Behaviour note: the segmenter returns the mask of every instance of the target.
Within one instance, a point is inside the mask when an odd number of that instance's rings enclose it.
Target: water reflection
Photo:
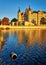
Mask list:
[[[0,53],[2,49],[5,44],[5,43],[8,39],[9,35],[9,31],[3,30],[5,31],[1,30],[0,33]]]
[[[8,65],[10,65],[13,64],[14,65],[9,56],[11,52],[13,52],[14,51],[15,53],[17,53],[18,57],[17,59],[16,62],[14,62],[15,63],[17,64],[17,62],[20,63],[19,65],[25,65],[26,63],[29,65],[30,65],[29,63],[33,63],[32,61],[34,61],[34,63],[36,62],[37,63],[39,64],[40,63],[42,62],[43,59],[45,61],[46,54],[43,54],[43,53],[46,53],[45,51],[46,51],[46,30],[44,30],[43,29],[41,30],[41,29],[12,29],[12,30],[11,29],[10,30],[2,30],[0,31],[0,52],[1,53],[0,56],[2,58],[2,62],[4,63],[5,62],[5,63],[9,63],[10,62],[11,64]],[[21,62],[22,60],[21,59],[23,59],[23,61],[26,61],[24,62],[25,64],[21,64]],[[30,61],[28,64],[27,62]],[[5,58],[5,61],[4,58]],[[6,49],[6,48],[8,48]],[[8,55],[6,56],[6,55]],[[44,56],[44,58],[43,57]],[[6,60],[6,59],[8,59]],[[24,60],[24,59],[26,59]],[[36,60],[36,59],[38,59]],[[29,60],[27,61],[27,60]],[[40,62],[38,63],[38,62]],[[28,58],[27,57],[28,57]],[[27,59],[26,58],[27,58]],[[39,59],[40,58],[40,59]],[[10,60],[9,59],[10,59]],[[19,61],[18,61],[19,60]],[[31,61],[30,60],[31,60]],[[26,63],[25,63],[26,62]],[[31,64],[32,65],[32,64]],[[34,64],[33,65],[34,65]]]
[[[38,30],[33,29],[35,30],[30,29],[32,30],[26,30],[28,29],[24,30],[17,30],[11,31],[13,35],[14,34],[15,37],[15,33],[17,35],[18,39],[18,43],[22,44],[23,40],[24,41],[28,44],[27,45],[31,46],[30,45],[37,43],[40,44],[44,42],[46,42],[46,30],[36,29]]]
[[[5,29],[3,32],[3,37],[6,43],[7,39],[8,41],[9,35],[9,30],[6,31]]]
[[[0,30],[0,51],[1,51],[4,44],[5,43],[1,43],[4,41],[2,32]]]
[[[5,41],[5,43],[8,39],[10,35],[8,34],[12,34],[15,38],[16,34],[18,38],[18,43],[21,44],[22,44],[24,40],[27,46],[30,46],[36,43],[40,44],[46,42],[46,30],[36,29],[38,30],[33,29],[35,30],[30,29],[32,30],[28,29],[27,31],[27,29],[23,30],[16,30],[12,29],[14,30],[6,30],[0,31],[0,50],[1,50],[4,44],[4,43],[1,42]]]

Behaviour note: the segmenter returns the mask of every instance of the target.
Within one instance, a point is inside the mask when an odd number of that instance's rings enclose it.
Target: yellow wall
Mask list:
[[[33,12],[32,10],[26,9],[26,11],[25,11],[28,16],[28,18],[26,22],[25,23],[26,26],[30,24],[28,23],[31,22],[32,24],[32,20],[35,20],[37,25],[40,25],[40,21],[42,17],[45,17],[46,19],[46,13],[42,12],[44,11]],[[18,14],[18,21],[23,22],[21,21],[25,21],[24,18],[24,13],[22,16],[20,11]],[[30,25],[32,25],[31,23]],[[27,21],[28,21],[28,22],[27,23]]]
[[[29,26],[34,25],[33,23],[26,21],[25,22],[25,26]]]
[[[45,14],[44,12],[43,17],[46,18],[46,13]]]
[[[32,16],[32,21],[34,19],[36,22],[37,25],[37,13],[33,13]]]
[[[32,13],[29,9],[28,17],[28,21],[31,22],[32,18],[32,14],[30,13]]]
[[[21,12],[18,12],[18,21],[22,22],[20,21],[22,21],[21,15]]]
[[[25,26],[29,26],[29,22],[27,21],[25,21]]]
[[[40,25],[40,21],[43,16],[43,12],[41,11],[39,11],[38,14],[38,25]]]
[[[22,16],[21,14],[21,18],[23,22],[24,20],[24,12]]]

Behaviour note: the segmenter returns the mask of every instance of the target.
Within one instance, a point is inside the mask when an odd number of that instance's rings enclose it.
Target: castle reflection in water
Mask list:
[[[7,41],[10,37],[10,35],[13,35],[15,37],[16,35],[18,40],[18,44],[20,44],[21,45],[24,41],[26,44],[26,46],[31,46],[35,44],[35,43],[39,43],[37,44],[40,45],[44,43],[45,41],[46,43],[46,30],[36,29],[37,30],[33,29],[18,29],[14,30],[15,29],[11,30],[0,30],[0,53],[1,51],[2,50],[4,45],[5,45]]]

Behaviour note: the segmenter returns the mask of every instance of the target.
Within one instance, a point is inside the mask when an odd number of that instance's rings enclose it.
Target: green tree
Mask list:
[[[42,16],[40,23],[41,24],[46,24],[46,19],[43,17]]]
[[[14,18],[11,20],[11,24],[12,26],[12,22],[17,22],[17,20],[18,19]]]

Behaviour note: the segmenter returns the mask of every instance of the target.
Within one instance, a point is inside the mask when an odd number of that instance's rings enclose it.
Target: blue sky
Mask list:
[[[30,4],[31,9],[34,10],[41,10],[46,11],[46,0],[0,0],[0,19],[4,18],[2,17],[7,17],[11,20],[13,18],[17,18],[17,12],[19,7],[21,10],[21,12],[25,11],[26,7],[28,7]]]

